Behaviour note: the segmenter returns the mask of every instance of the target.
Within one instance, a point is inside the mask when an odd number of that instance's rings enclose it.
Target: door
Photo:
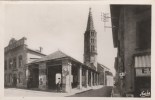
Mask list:
[[[15,73],[13,76],[13,87],[16,87],[17,83],[17,75]]]

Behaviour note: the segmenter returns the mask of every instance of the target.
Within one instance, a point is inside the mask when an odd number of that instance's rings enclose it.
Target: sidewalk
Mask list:
[[[103,85],[98,85],[98,86],[86,87],[88,88],[82,87],[82,89],[75,88],[71,90],[71,93],[68,93],[67,97],[68,96],[80,93],[92,90],[99,89],[103,87]]]

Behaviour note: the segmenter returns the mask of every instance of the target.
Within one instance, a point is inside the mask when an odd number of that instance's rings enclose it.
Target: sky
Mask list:
[[[109,5],[97,4],[82,4],[51,3],[42,3],[44,4],[38,3],[24,3],[20,4],[12,3],[13,4],[9,3],[10,4],[5,4],[4,12],[5,16],[5,26],[4,33],[5,31],[4,40],[4,46],[7,46],[11,38],[20,39],[23,37],[27,37],[27,43],[29,48],[36,50],[39,49],[40,46],[43,47],[43,53],[47,54],[47,55],[52,53],[58,50],[60,50],[78,60],[82,62],[83,62],[84,44],[84,34],[86,30],[87,20],[88,19],[89,7],[91,7],[94,24],[94,27],[97,33],[97,45],[98,59],[97,57],[98,62],[102,64],[111,69],[112,72],[115,73],[114,66],[114,62],[117,52],[113,45],[112,33],[112,29],[108,28],[104,29],[104,22],[101,21],[101,12],[108,13],[109,17],[110,16],[110,12]],[[112,20],[108,19],[107,26],[111,26],[111,21]]]

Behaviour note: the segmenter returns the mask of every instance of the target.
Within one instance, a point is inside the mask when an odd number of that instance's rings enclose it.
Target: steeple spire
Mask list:
[[[94,28],[92,15],[91,8],[89,8],[89,12],[87,26],[86,30],[84,34],[84,63],[88,66],[96,70],[97,70],[97,33]]]
[[[94,30],[93,20],[92,15],[91,8],[89,8],[89,12],[87,24],[87,28],[86,31]]]

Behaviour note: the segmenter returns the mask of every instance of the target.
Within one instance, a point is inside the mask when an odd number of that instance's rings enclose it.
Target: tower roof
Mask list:
[[[87,28],[86,31],[94,30],[93,20],[92,15],[91,8],[89,8],[89,12],[87,24]]]

